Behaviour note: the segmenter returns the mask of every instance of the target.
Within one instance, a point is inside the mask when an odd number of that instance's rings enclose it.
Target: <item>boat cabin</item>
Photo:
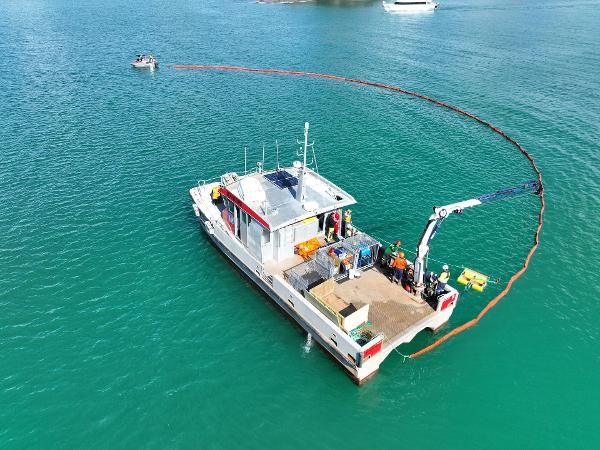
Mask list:
[[[315,239],[324,245],[328,216],[356,202],[352,196],[324,178],[316,172],[307,169],[303,175],[304,195],[302,203],[297,200],[299,184],[299,168],[293,167],[265,172],[259,171],[241,177],[234,173],[227,173],[221,177],[220,193],[223,203],[221,216],[229,228],[241,241],[255,258],[264,264],[271,262],[278,263],[291,259],[298,254],[298,246]]]

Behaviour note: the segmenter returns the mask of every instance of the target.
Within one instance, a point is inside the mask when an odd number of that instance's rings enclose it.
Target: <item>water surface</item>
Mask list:
[[[339,7],[331,2],[297,5],[260,5],[245,1],[38,1],[5,1],[0,16],[0,138],[1,146],[0,183],[0,448],[285,448],[302,446],[366,448],[590,447],[599,445],[596,421],[599,411],[598,289],[595,272],[600,263],[597,227],[599,180],[600,68],[597,1],[445,1],[433,15],[386,16],[378,2]],[[293,161],[304,121],[310,121],[321,172],[357,197],[356,225],[386,240],[399,238],[413,248],[432,206],[465,199],[533,178],[531,170],[514,148],[490,131],[455,114],[399,94],[325,80],[167,69],[166,63],[235,65],[317,71],[394,84],[460,106],[499,126],[530,150],[544,173],[548,207],[540,247],[528,271],[511,292],[479,325],[421,358],[404,363],[399,355],[389,356],[377,377],[359,390],[318,347],[305,352],[305,336],[220,256],[197,227],[187,192],[200,179],[243,168],[243,147],[249,147],[249,161],[259,161],[265,143],[268,166],[275,163],[274,141],[279,140],[282,162]],[[467,265],[505,281],[518,268],[530,245],[539,203],[531,195],[475,208],[445,222],[433,245],[431,257],[455,266]],[[465,293],[449,325],[453,327],[471,318],[503,287],[503,282],[481,294]],[[163,65],[155,74],[129,68],[133,54],[153,51]],[[414,351],[435,339],[425,333],[400,351]]]

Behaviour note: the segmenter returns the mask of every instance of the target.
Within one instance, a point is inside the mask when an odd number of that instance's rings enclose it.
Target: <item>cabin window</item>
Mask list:
[[[271,238],[271,234],[269,231],[265,230],[263,230],[262,235],[262,245],[270,243]]]
[[[225,199],[225,204],[227,208],[232,215],[234,214],[234,205],[229,199]]]

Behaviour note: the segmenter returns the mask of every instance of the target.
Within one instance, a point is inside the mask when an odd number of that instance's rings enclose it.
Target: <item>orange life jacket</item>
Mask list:
[[[405,258],[398,257],[393,261],[392,266],[393,268],[402,269],[406,269],[407,265],[407,262]]]

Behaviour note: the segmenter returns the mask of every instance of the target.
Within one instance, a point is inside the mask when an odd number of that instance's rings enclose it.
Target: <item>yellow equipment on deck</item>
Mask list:
[[[484,275],[471,269],[465,268],[456,281],[461,284],[471,288],[479,292],[483,292],[483,291],[487,285],[489,278],[489,276]]]

